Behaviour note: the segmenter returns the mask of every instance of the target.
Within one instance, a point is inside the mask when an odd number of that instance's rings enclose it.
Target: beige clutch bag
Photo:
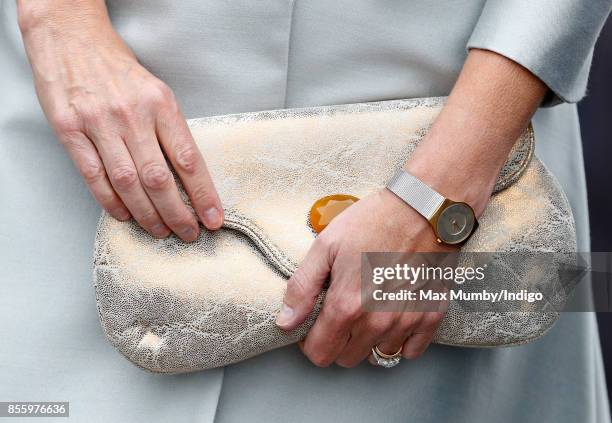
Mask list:
[[[325,195],[345,193],[361,198],[383,187],[425,135],[444,102],[443,98],[420,99],[259,112],[189,120],[190,128],[205,158],[226,210],[225,226],[214,234],[204,230],[197,241],[188,245],[175,237],[155,240],[133,222],[120,222],[103,213],[98,226],[94,254],[94,281],[100,321],[108,338],[132,363],[155,372],[187,372],[227,365],[300,340],[315,319],[320,302],[307,322],[291,333],[282,332],[273,322],[282,302],[286,281],[303,258],[315,236],[306,221],[312,203]],[[534,155],[534,134],[530,127],[518,140],[498,178],[493,197],[480,220],[480,226],[461,251],[576,251],[575,229],[569,203],[552,175]],[[558,312],[466,312],[451,303],[434,342],[460,346],[491,346],[520,344],[543,335],[558,318]],[[512,278],[530,278],[528,271]]]

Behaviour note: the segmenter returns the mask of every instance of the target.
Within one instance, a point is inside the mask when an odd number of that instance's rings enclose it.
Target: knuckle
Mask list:
[[[194,143],[183,143],[178,145],[176,149],[176,161],[179,169],[187,173],[192,173],[196,171],[201,160],[201,156],[199,151]]]
[[[152,163],[148,163],[143,166],[141,170],[142,177],[144,186],[151,190],[162,190],[168,187],[171,177],[170,171],[166,165],[159,163],[154,162]]]
[[[154,79],[146,93],[145,101],[150,104],[156,106],[164,105],[165,106],[169,106],[175,103],[174,96],[173,92],[167,84],[158,79]]]
[[[112,183],[118,190],[125,191],[129,190],[135,186],[138,180],[138,176],[135,169],[131,166],[126,164],[122,164],[112,169],[109,175]]]
[[[325,354],[317,353],[310,353],[308,356],[309,360],[316,366],[321,368],[325,368],[330,366],[333,361]]]
[[[185,213],[175,213],[169,216],[166,220],[166,222],[170,227],[175,228],[191,225],[193,219],[191,215],[187,212]]]
[[[105,176],[105,171],[103,165],[98,161],[90,160],[80,165],[80,171],[86,183],[91,185],[97,182]]]
[[[367,329],[369,333],[383,334],[389,331],[393,326],[393,321],[387,318],[381,317],[382,318],[370,319],[367,323]]]
[[[137,220],[143,228],[150,228],[157,224],[162,223],[157,213],[153,209],[149,208],[137,217]]]
[[[58,135],[64,135],[72,133],[81,130],[82,128],[81,122],[77,115],[71,112],[65,112],[56,112],[51,115],[49,119],[50,124],[54,129]]]
[[[404,329],[409,330],[414,329],[420,326],[422,320],[422,316],[421,313],[410,313],[403,319],[402,320],[402,325]]]
[[[122,121],[127,121],[131,119],[133,113],[134,107],[127,101],[123,99],[116,99],[108,105],[109,110],[109,114],[114,117]]]
[[[204,185],[200,185],[194,189],[191,194],[191,198],[193,203],[202,204],[214,204],[214,197],[211,191],[208,187]]]
[[[361,306],[360,301],[350,300],[346,299],[348,300],[342,301],[335,306],[337,316],[339,320],[347,322],[355,322],[360,318],[362,314],[362,310]]]
[[[22,33],[26,33],[30,31],[31,28],[38,28],[40,23],[44,23],[49,19],[49,15],[44,12],[44,7],[39,7],[38,2],[19,2],[18,15],[17,13],[18,25]]]

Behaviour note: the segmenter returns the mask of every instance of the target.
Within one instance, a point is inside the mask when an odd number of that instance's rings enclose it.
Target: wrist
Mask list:
[[[426,160],[420,157],[408,160],[404,166],[407,171],[443,196],[454,201],[465,202],[471,206],[478,218],[484,211],[492,193],[499,170],[492,170],[474,163],[466,163],[459,160],[449,160],[439,155],[432,160]]]
[[[460,245],[466,242],[478,226],[476,212],[470,205],[468,201],[457,201],[445,196],[426,184],[419,178],[405,170],[399,170],[387,184],[386,188],[428,221],[435,235],[437,243],[452,246]],[[479,207],[479,203],[471,201],[475,207]]]
[[[33,71],[34,79],[38,87],[38,83],[62,80],[65,75],[72,75],[75,79],[86,70],[92,70],[91,66],[82,66],[88,61],[115,65],[121,63],[131,67],[136,58],[132,52],[112,26],[103,1],[97,0],[18,0],[19,23],[26,52]]]
[[[45,27],[57,30],[58,33],[70,33],[72,28],[83,31],[90,29],[99,30],[108,29],[112,29],[108,16],[106,6],[104,0],[17,0],[17,11],[19,28],[23,34]]]
[[[405,234],[405,245],[402,246],[402,250],[409,250],[415,234],[422,232],[432,235],[432,243],[434,240],[433,233],[431,232],[430,225],[426,218],[421,215],[411,206],[405,202],[387,188],[384,188],[376,193],[377,198],[381,208],[378,212],[387,217],[386,221],[388,226],[386,229],[390,231]]]

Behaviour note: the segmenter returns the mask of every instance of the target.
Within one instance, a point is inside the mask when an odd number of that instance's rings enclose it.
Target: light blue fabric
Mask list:
[[[539,422],[607,422],[609,415],[595,316],[586,313],[566,314],[545,338],[523,347],[482,350],[433,346],[422,359],[385,371],[365,365],[355,369],[316,369],[293,347],[285,348],[227,368],[183,376],[155,376],[133,366],[107,343],[98,322],[91,279],[91,250],[99,209],[46,124],[37,102],[16,23],[14,1],[0,2],[0,302],[0,400],[70,400],[72,420],[92,422],[177,422],[298,421]],[[545,80],[559,97],[573,102],[583,95],[592,44],[610,6],[609,0],[541,0],[537,2],[450,0],[412,2],[363,0],[235,0],[231,2],[210,0],[108,0],[112,21],[145,66],[172,87],[188,118],[243,111],[448,94],[466,57],[466,46],[487,48],[511,56]],[[581,251],[588,250],[588,217],[576,106],[562,105],[539,111],[534,121],[539,155],[559,178],[573,206]],[[575,301],[588,301],[588,287],[584,287]]]
[[[487,0],[482,13],[468,43],[468,48],[483,48],[497,52],[519,63],[541,78],[551,89],[555,95],[552,104],[560,101],[575,102],[581,99],[585,93],[594,45],[612,5],[609,0],[577,0],[569,1],[547,0]]]

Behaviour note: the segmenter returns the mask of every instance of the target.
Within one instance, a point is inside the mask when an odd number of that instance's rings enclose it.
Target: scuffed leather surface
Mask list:
[[[479,222],[479,229],[462,248],[461,252],[494,252],[503,259],[503,253],[510,253],[508,259],[512,263],[507,271],[498,273],[493,277],[487,276],[488,289],[492,291],[508,288],[517,292],[522,288],[532,291],[544,292],[556,296],[542,307],[521,303],[525,311],[499,312],[466,312],[455,302],[451,302],[445,317],[434,338],[434,342],[448,345],[482,347],[523,344],[542,336],[553,326],[567,298],[565,289],[559,280],[558,267],[575,264],[575,255],[555,254],[575,252],[577,247],[573,216],[567,200],[555,178],[538,159],[534,157],[518,180],[509,187],[493,196]],[[524,267],[516,266],[517,253],[524,253],[526,260]],[[459,266],[469,265],[471,257],[466,254]],[[556,253],[538,255],[529,252]]]
[[[286,281],[304,256],[315,236],[307,225],[308,211],[315,200],[328,194],[345,193],[361,197],[381,188],[417,146],[443,105],[443,97],[251,113],[190,120],[191,131],[205,157],[226,210],[225,228],[213,234],[204,230],[196,242],[187,245],[174,236],[160,241],[151,237],[133,222],[119,222],[104,213],[99,221],[94,254],[94,278],[100,319],[108,339],[128,358],[141,367],[160,372],[188,372],[229,364],[302,339],[316,316],[320,302],[305,325],[288,334],[275,327],[274,318],[282,301]],[[530,127],[518,140],[496,183],[496,192],[480,220],[480,227],[462,251],[575,251],[575,231],[569,204],[554,178],[533,155],[533,133]],[[452,303],[434,341],[439,343],[468,346],[514,345],[536,338],[550,328],[559,315],[554,311],[543,313],[465,313]]]

